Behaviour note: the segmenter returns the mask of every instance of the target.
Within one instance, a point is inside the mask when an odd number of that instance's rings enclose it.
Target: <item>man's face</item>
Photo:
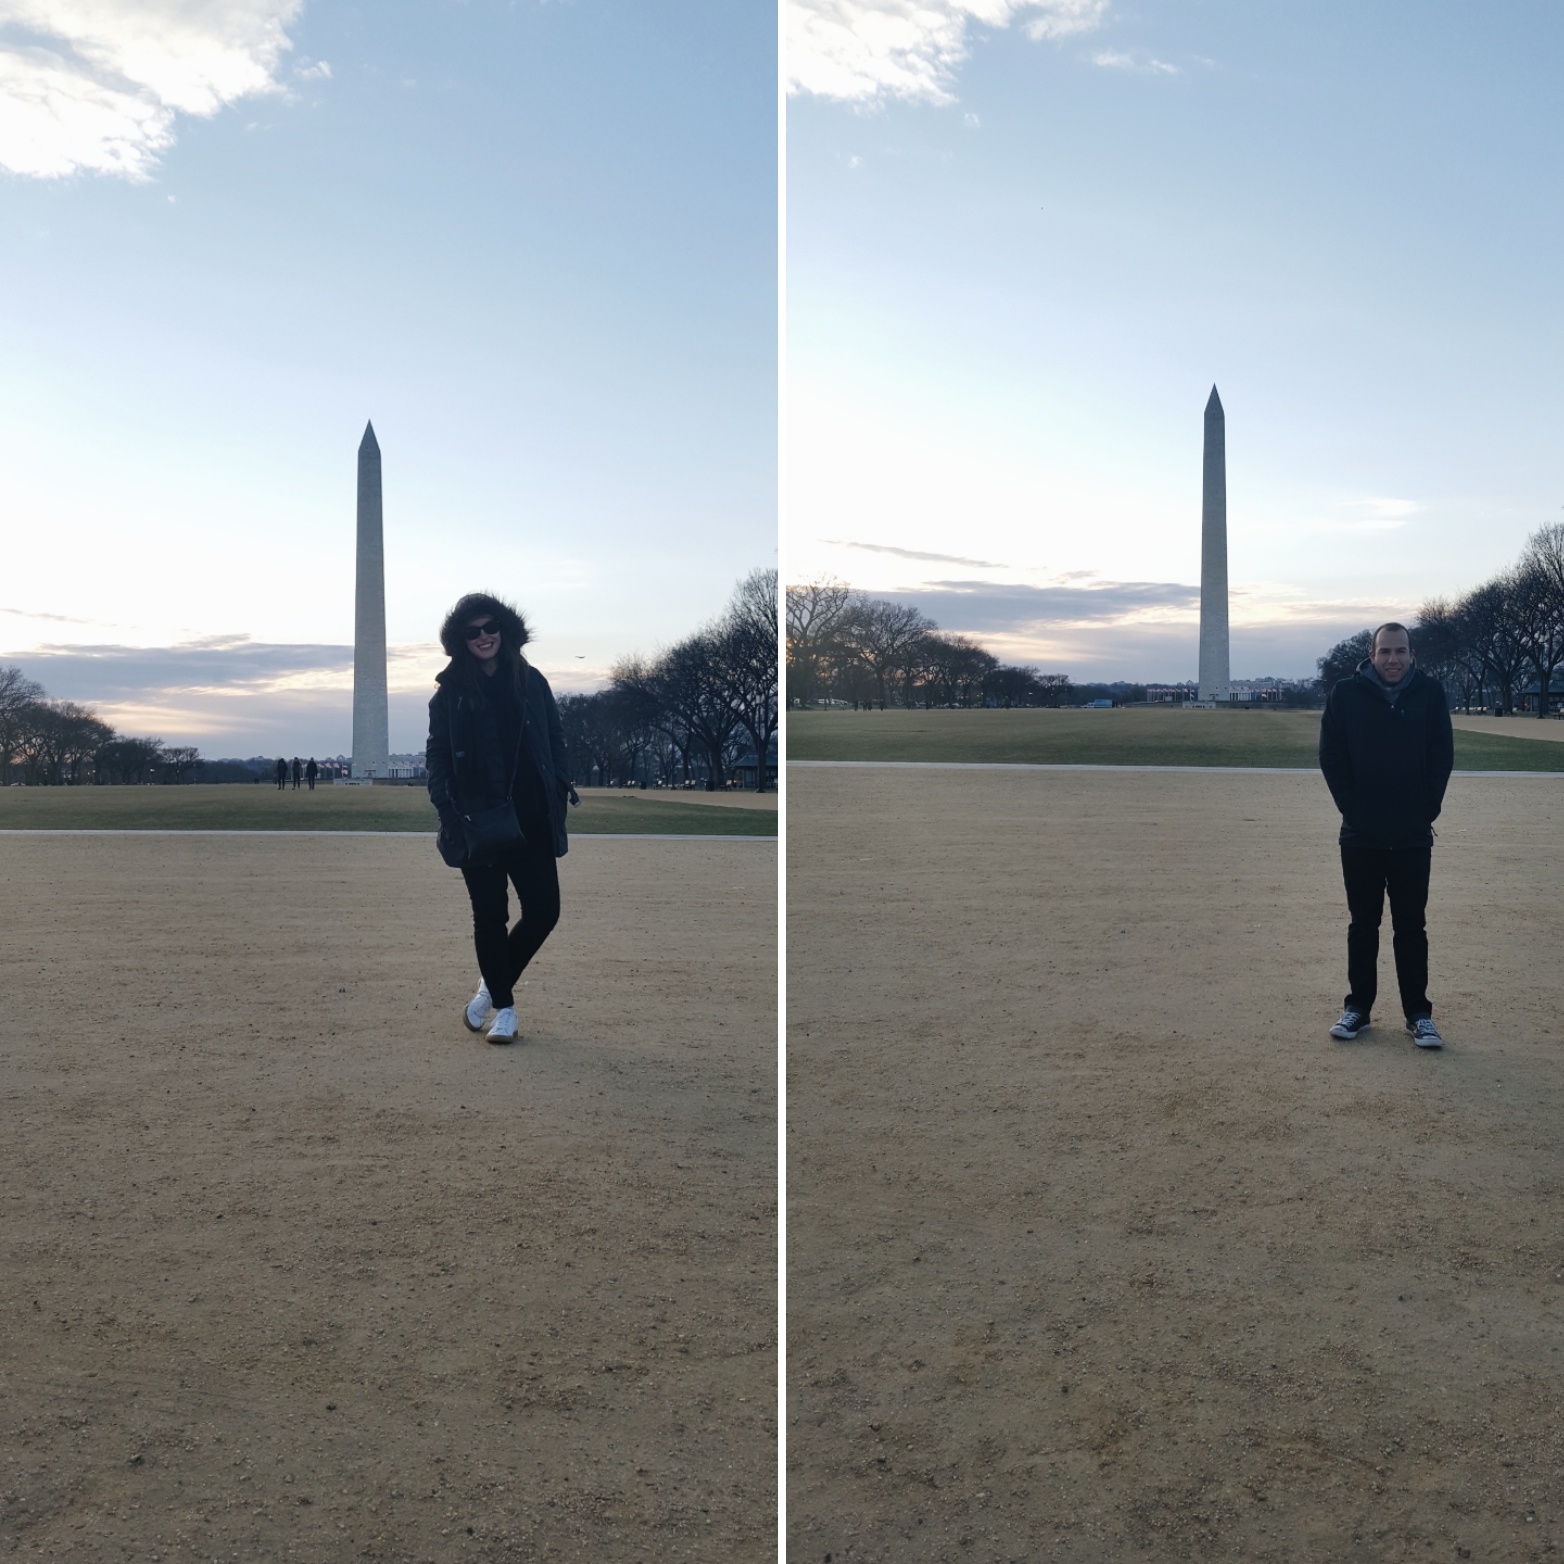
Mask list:
[[[1377,639],[1372,660],[1377,670],[1386,683],[1394,685],[1404,677],[1412,661],[1408,638],[1405,632],[1387,630],[1380,633]]]

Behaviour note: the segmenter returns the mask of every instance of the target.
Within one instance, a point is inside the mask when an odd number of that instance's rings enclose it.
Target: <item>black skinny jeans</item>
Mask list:
[[[1344,845],[1340,849],[1350,920],[1348,935],[1348,972],[1350,989],[1344,1004],[1369,1015],[1376,999],[1379,934],[1385,896],[1388,891],[1393,928],[1393,948],[1402,1008],[1407,1019],[1430,1016],[1433,1009],[1427,998],[1428,956],[1425,916],[1431,869],[1431,845],[1387,849],[1374,849]]]
[[[472,905],[476,959],[496,1009],[513,1006],[515,983],[557,923],[560,911],[560,893],[552,833],[547,821],[522,820],[526,841],[505,851],[494,863],[461,868]],[[507,880],[514,885],[522,916],[507,933],[508,912]]]

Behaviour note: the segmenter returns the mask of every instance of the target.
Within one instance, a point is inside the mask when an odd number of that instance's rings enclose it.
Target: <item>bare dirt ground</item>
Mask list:
[[[475,982],[465,893],[423,838],[14,836],[0,839],[0,1064],[3,1068],[0,1404],[0,1556],[96,1560],[764,1560],[775,1556],[775,844],[578,840],[562,864],[565,917],[519,994],[526,1041],[500,1049],[465,1031],[459,1013]]]
[[[1455,779],[1439,829],[1430,915],[1434,1003],[1447,1048],[1419,1053],[1402,1031],[1386,937],[1375,1026],[1347,1045],[1326,1036],[1345,990],[1345,920],[1330,799],[1317,777],[801,770],[789,776],[789,1523],[792,1564],[853,1561],[1544,1560],[1564,1541],[1564,971],[1564,784],[1543,778]]]

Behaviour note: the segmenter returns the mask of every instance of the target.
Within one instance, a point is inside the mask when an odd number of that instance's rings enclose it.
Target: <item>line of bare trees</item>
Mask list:
[[[763,792],[773,783],[779,695],[777,571],[760,569],[739,583],[724,613],[716,621],[653,658],[630,656],[612,670],[610,687],[591,695],[567,695],[559,701],[562,724],[578,783],[592,785],[653,786],[695,785],[721,790],[746,760],[754,764],[753,786]]]
[[[1454,704],[1465,708],[1495,706],[1507,712],[1524,705],[1543,718],[1564,702],[1564,523],[1552,523],[1532,534],[1517,563],[1455,600],[1437,599],[1422,606],[1411,636],[1419,667],[1441,680]],[[1370,628],[1340,643],[1319,661],[1321,683],[1327,691],[1337,679],[1348,676],[1369,653]]]
[[[859,706],[1033,706],[1062,704],[1071,688],[1067,674],[1043,674],[1030,667],[1006,665],[969,636],[941,631],[936,623],[914,607],[871,597],[832,577],[786,589],[787,688],[790,705],[804,707],[828,700]]]
[[[201,764],[198,751],[192,746],[167,746],[159,739],[120,735],[90,708],[71,701],[49,699],[41,685],[25,677],[18,666],[0,666],[0,785],[136,785],[150,781],[181,783]]]

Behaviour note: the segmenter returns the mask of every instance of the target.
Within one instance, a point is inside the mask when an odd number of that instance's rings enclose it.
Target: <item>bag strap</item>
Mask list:
[[[505,799],[506,804],[511,803],[516,781],[519,775],[519,768],[525,732],[525,709],[520,714],[521,719],[519,728],[517,746]]]

